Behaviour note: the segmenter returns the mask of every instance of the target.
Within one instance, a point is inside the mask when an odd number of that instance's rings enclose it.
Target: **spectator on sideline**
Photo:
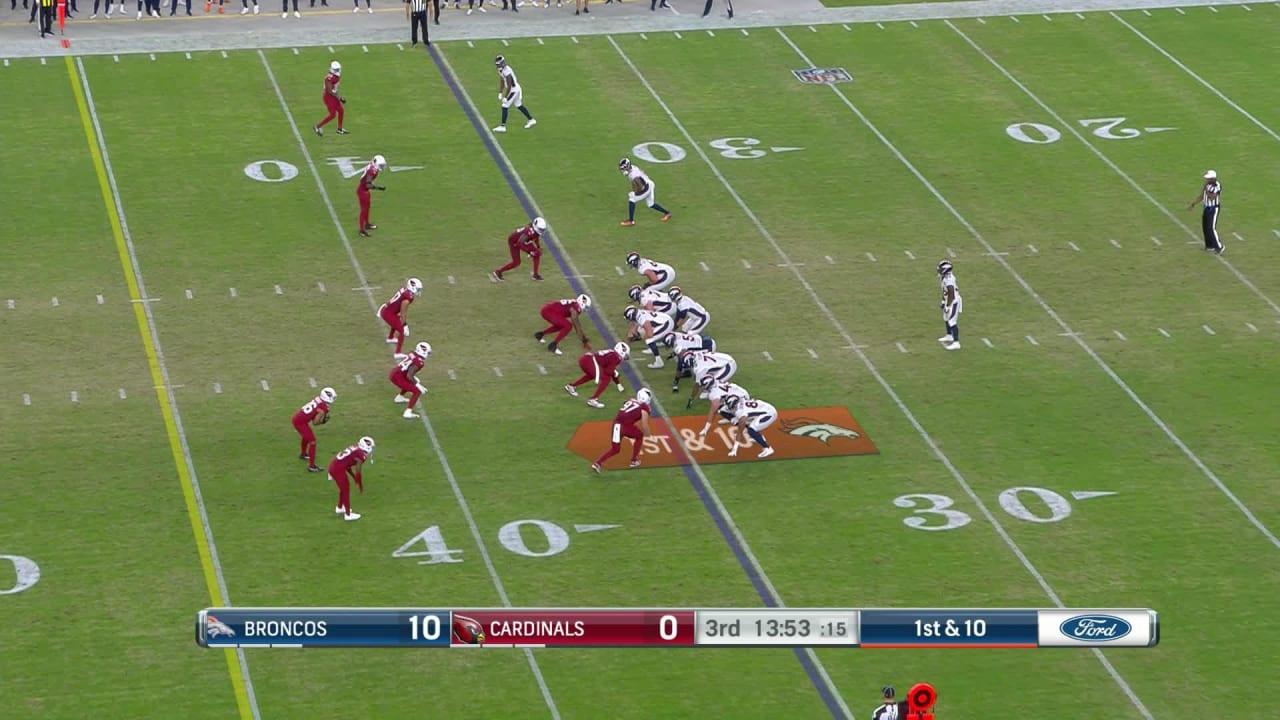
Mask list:
[[[288,12],[289,0],[282,0],[282,19],[286,19],[288,16]],[[293,0],[293,13],[295,18],[300,18],[300,13],[298,9],[298,0]]]

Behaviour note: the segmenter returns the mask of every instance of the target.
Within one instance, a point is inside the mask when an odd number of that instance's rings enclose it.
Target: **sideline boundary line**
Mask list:
[[[171,451],[182,489],[208,592],[214,606],[230,607],[231,603],[196,472],[165,362],[156,324],[149,303],[141,301],[148,295],[127,223],[102,129],[98,119],[87,75],[80,60],[69,56],[65,60],[80,116],[126,283],[157,396]],[[261,720],[244,650],[227,648],[224,652],[240,718],[244,720]]]

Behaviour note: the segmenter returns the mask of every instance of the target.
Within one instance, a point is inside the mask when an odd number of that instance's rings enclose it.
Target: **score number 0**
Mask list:
[[[415,641],[420,640],[434,641],[439,639],[441,635],[441,623],[438,615],[431,615],[421,616],[413,615],[410,618],[411,632],[411,639]]]

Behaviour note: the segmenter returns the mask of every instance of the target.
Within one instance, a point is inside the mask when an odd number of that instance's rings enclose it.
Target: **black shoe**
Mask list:
[[[308,467],[308,471],[314,473],[321,472],[324,470],[323,469],[317,466],[312,465]]]
[[[672,389],[673,393],[677,393],[680,391],[679,384],[678,382],[673,384]]]
[[[363,237],[371,237],[370,233],[369,233],[365,230],[361,230],[360,232],[359,230],[359,235]]]
[[[535,339],[539,341],[543,339],[544,335],[545,334],[541,331],[535,333]],[[501,277],[500,274],[499,277]]]
[[[375,230],[379,227],[376,224],[370,223],[368,224],[367,224],[365,229],[368,230]]]
[[[344,128],[340,128],[337,130],[337,134],[343,135],[348,134],[349,134],[349,131]]]
[[[305,453],[301,453],[298,457],[303,460],[307,460],[309,459],[309,455]]]
[[[553,342],[549,343],[548,348],[549,351],[553,353],[556,352],[557,348],[557,343],[553,341]]]
[[[541,274],[533,273],[532,278],[536,281],[541,281],[543,280],[543,276],[539,275]]]

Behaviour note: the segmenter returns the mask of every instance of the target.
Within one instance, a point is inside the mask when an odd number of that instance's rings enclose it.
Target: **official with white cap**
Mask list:
[[[1198,204],[1203,204],[1202,221],[1202,229],[1204,238],[1205,250],[1221,255],[1225,250],[1217,230],[1217,224],[1221,201],[1220,197],[1222,189],[1217,174],[1214,170],[1207,170],[1203,176],[1204,183],[1198,196],[1188,205],[1188,209],[1192,209]]]

